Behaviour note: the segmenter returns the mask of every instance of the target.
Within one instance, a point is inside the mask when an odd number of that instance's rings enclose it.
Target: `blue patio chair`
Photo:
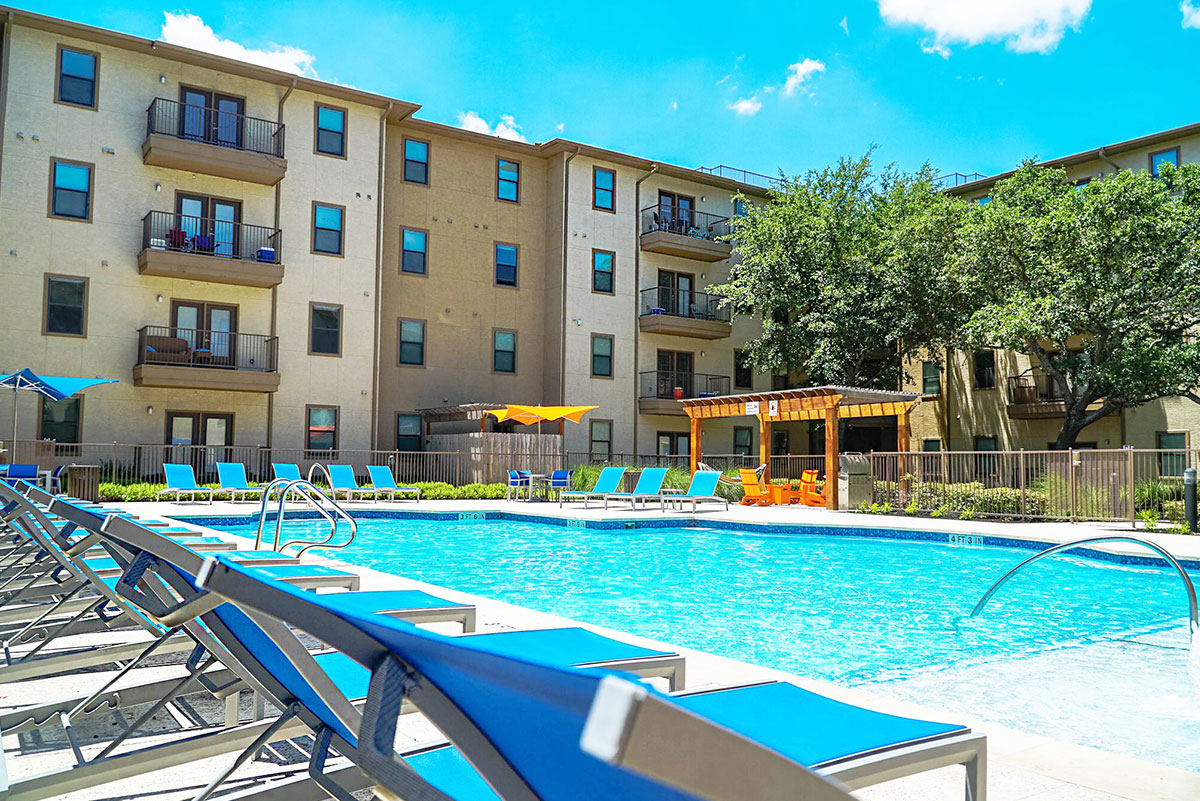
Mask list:
[[[358,483],[352,466],[345,464],[331,464],[327,466],[331,481],[331,495],[336,500],[339,492],[345,492],[347,501],[352,501],[355,493],[362,495],[369,495],[377,499],[381,493],[388,490],[374,487],[361,487]]]
[[[557,495],[562,492],[571,488],[573,479],[573,471],[564,469],[562,470],[553,470],[546,486],[549,492]]]
[[[389,467],[378,465],[368,465],[367,470],[373,487],[379,492],[386,492],[390,495],[389,499],[394,501],[397,493],[408,496],[419,502],[421,493],[420,489],[416,487],[398,485]]]
[[[4,474],[7,479],[37,480],[38,475],[38,464],[8,464]]]
[[[638,501],[642,500],[648,504],[652,500],[658,500],[661,508],[662,504],[662,485],[668,469],[656,467],[643,470],[635,487],[632,492],[613,492],[604,496],[604,506],[607,510],[609,500],[630,500],[632,509],[636,510]]]
[[[721,476],[721,472],[700,470],[693,474],[691,481],[687,490],[681,494],[662,494],[660,501],[660,506],[664,512],[667,506],[677,504],[682,511],[684,502],[691,502],[693,514],[700,503],[723,503],[727,511],[729,504],[728,500],[716,494],[716,489]]]
[[[626,468],[609,466],[602,469],[593,488],[589,490],[564,490],[559,492],[559,502],[560,508],[565,500],[583,500],[585,509],[591,499],[602,499],[606,496],[617,491],[624,476]]]
[[[180,464],[164,463],[163,467],[166,479],[166,488],[158,491],[156,498],[173,491],[176,495],[176,502],[180,501],[183,494],[189,494],[194,502],[198,495],[207,493],[209,502],[212,502],[212,490],[197,484],[193,468],[190,464]]]
[[[58,465],[52,471],[48,481],[47,490],[54,494],[59,494],[64,491],[65,481],[65,477],[68,469],[68,465]]]
[[[826,801],[852,801],[840,780],[856,788],[956,764],[965,766],[967,801],[982,801],[986,792],[986,739],[963,726],[890,715],[843,703],[781,682],[671,696],[608,671],[568,669],[536,656],[506,654],[475,638],[447,637],[403,622],[337,608],[329,599],[260,579],[218,556],[208,562],[199,581],[202,587],[282,623],[322,631],[322,639],[373,672],[362,719],[339,720],[321,710],[334,708],[337,699],[310,685],[303,698],[319,718],[310,768],[311,781],[328,790],[337,781],[341,799],[373,782],[399,797],[452,797],[460,801],[507,798],[571,801],[761,801],[786,797]],[[394,750],[396,717],[410,701],[451,741],[448,745],[399,754]],[[330,749],[348,757],[359,769],[325,772]]]
[[[272,463],[272,468],[274,479],[285,479],[291,481],[303,480],[299,468],[295,463]]]
[[[250,485],[247,479],[245,467],[242,463],[216,462],[220,490],[229,491],[231,500],[236,502],[238,493],[242,494],[242,499],[246,500],[251,495],[256,494],[261,497],[263,487]]]
[[[515,498],[519,499],[522,488],[528,495],[532,490],[532,477],[530,471],[507,470],[508,478],[506,493],[506,501]]]

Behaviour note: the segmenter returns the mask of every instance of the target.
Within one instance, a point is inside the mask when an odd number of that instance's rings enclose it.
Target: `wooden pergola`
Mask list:
[[[747,416],[759,418],[759,455],[761,464],[766,466],[764,481],[769,480],[771,423],[810,420],[825,420],[825,496],[827,508],[836,509],[838,505],[839,434],[838,421],[844,418],[897,417],[897,451],[908,451],[910,435],[909,413],[920,398],[919,394],[830,385],[825,386],[723,396],[687,399],[682,402],[690,421],[690,468],[695,473],[701,460],[701,429],[704,420]]]

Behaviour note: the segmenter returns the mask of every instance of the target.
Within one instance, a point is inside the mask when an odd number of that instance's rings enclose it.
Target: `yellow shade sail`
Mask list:
[[[509,404],[504,409],[487,410],[487,414],[495,416],[498,422],[507,420],[526,425],[532,425],[542,421],[553,421],[566,419],[576,423],[580,422],[585,413],[599,407],[595,406],[534,406]]]

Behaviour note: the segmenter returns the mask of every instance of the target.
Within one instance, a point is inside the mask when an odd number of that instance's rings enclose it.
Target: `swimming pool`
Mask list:
[[[1118,565],[1072,555],[1041,561],[1011,580],[979,618],[964,619],[989,584],[1031,553],[1014,548],[826,535],[798,527],[794,532],[703,527],[580,528],[521,520],[436,520],[410,516],[404,519],[362,518],[354,545],[330,555],[349,562],[725,656],[884,693],[1034,732],[1193,770],[1200,770],[1200,693],[1190,671],[1185,594],[1181,580],[1165,567]],[[285,536],[321,537],[328,530],[324,521],[287,521]],[[253,538],[255,526],[225,521],[212,527]]]

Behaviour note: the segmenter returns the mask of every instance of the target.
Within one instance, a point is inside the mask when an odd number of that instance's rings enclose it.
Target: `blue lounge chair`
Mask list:
[[[207,493],[209,502],[212,502],[212,490],[206,487],[198,486],[193,469],[190,464],[181,464],[163,463],[167,487],[159,491],[155,497],[160,497],[164,494],[174,492],[176,496],[176,502],[180,502],[182,494],[189,494],[194,502],[197,495]]]
[[[380,493],[384,491],[373,487],[363,487],[358,484],[352,466],[347,464],[331,464],[327,466],[331,481],[331,495],[336,500],[339,492],[345,492],[347,501],[353,500],[355,492],[361,495],[371,495],[377,499]]]
[[[585,509],[590,499],[601,499],[610,494],[617,492],[624,475],[626,467],[610,467],[603,468],[593,488],[589,490],[565,490],[559,492],[559,505],[561,506],[565,500],[583,500]]]
[[[412,497],[419,502],[421,493],[419,488],[407,486],[398,485],[389,467],[378,465],[368,465],[367,469],[373,488],[378,492],[389,492],[389,499],[394,501],[397,493],[401,493]]]
[[[325,772],[325,763],[331,747],[354,762],[367,779],[402,797],[421,797],[422,790],[436,788],[460,801],[502,798],[550,801],[693,801],[763,801],[800,797],[812,801],[851,801],[845,786],[856,788],[954,764],[965,766],[967,801],[983,801],[986,791],[986,739],[962,726],[889,715],[842,703],[782,682],[678,696],[667,695],[607,671],[570,670],[534,656],[503,654],[475,638],[447,637],[397,621],[332,608],[326,599],[257,578],[216,556],[205,567],[198,585],[283,623],[321,631],[323,639],[360,664],[371,666],[370,694],[358,730],[326,713],[317,728],[309,776],[323,788],[354,771]],[[450,739],[451,745],[398,755],[394,750],[396,716],[408,700]],[[335,701],[312,686],[305,697],[321,699],[317,717]],[[342,791],[363,789],[342,784]]]
[[[636,510],[638,501],[642,500],[648,503],[652,500],[657,500],[662,508],[662,485],[667,472],[666,468],[645,468],[639,477],[637,484],[632,492],[613,492],[604,496],[604,508],[608,509],[608,500],[630,500],[632,509]]]
[[[285,479],[291,481],[298,481],[302,479],[299,467],[293,463],[272,463],[272,468],[274,479]]]
[[[661,502],[664,512],[668,505],[678,504],[681,511],[685,502],[691,502],[693,514],[699,503],[711,502],[724,504],[727,511],[729,504],[728,500],[716,494],[716,490],[721,476],[721,472],[700,470],[693,474],[688,490],[681,494],[662,495]]]
[[[508,478],[505,500],[510,500],[514,498],[519,499],[522,489],[526,492],[528,498],[531,494],[532,490],[532,477],[530,471],[507,470]]]
[[[217,462],[218,480],[220,484],[220,490],[230,492],[231,500],[236,501],[240,492],[244,501],[252,494],[257,494],[261,497],[264,488],[257,486],[251,486],[248,482],[244,465],[240,463]]]

